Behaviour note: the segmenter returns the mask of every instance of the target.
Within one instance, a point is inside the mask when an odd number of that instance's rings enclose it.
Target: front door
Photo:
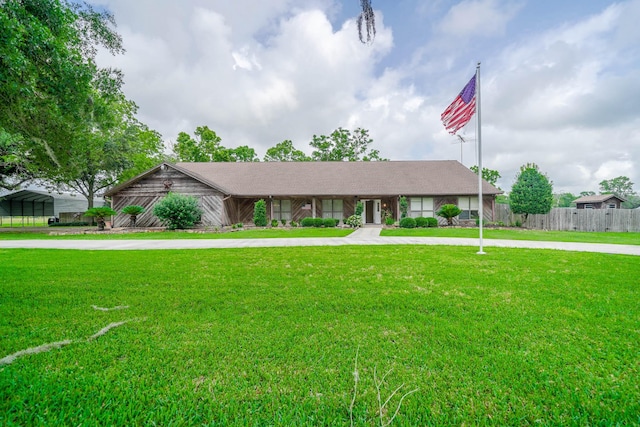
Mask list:
[[[364,200],[364,224],[381,224],[381,200],[377,199],[378,200]]]
[[[364,222],[368,224],[372,224],[374,221],[374,201],[372,200],[368,200],[366,201],[365,202],[365,220]]]

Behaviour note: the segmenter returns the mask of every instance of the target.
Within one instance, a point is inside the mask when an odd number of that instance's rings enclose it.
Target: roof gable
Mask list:
[[[223,188],[216,183],[210,181],[187,169],[181,167],[175,164],[164,162],[136,176],[125,182],[120,184],[105,192],[105,196],[109,197],[125,188],[129,187],[133,184],[153,175],[158,172],[163,168],[170,168],[182,173],[224,194],[229,194],[229,191]]]

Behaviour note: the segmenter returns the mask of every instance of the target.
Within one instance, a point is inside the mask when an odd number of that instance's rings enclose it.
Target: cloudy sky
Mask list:
[[[463,144],[444,130],[439,116],[474,74],[477,62],[481,61],[482,142],[483,166],[500,171],[499,187],[509,190],[521,165],[534,162],[554,182],[554,192],[598,191],[599,181],[625,175],[640,187],[640,0],[615,1],[595,0],[371,0],[376,13],[377,36],[372,44],[360,44],[355,20],[360,11],[359,0],[93,0],[89,1],[114,13],[127,53],[118,56],[100,55],[101,65],[118,67],[125,73],[125,94],[139,105],[139,119],[161,133],[169,145],[182,130],[191,134],[197,126],[206,125],[217,132],[226,147],[249,145],[262,157],[267,149],[288,138],[297,148],[310,153],[308,144],[314,134],[329,134],[338,127],[368,129],[382,156],[393,160],[456,159],[468,166],[477,164],[474,121],[459,132],[468,142]]]

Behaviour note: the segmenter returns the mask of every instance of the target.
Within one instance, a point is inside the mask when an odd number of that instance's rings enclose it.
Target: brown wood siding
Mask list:
[[[254,208],[255,202],[261,199],[235,199],[236,203],[236,218],[235,223],[253,224]],[[269,206],[267,206],[267,217],[269,214]]]
[[[303,209],[307,204],[311,205],[311,198],[298,199],[292,199],[292,219],[298,222],[307,217],[312,217],[312,209]]]
[[[222,201],[223,195],[210,187],[173,169],[159,171],[123,189],[112,196],[112,208],[118,212],[127,205],[138,205],[145,208],[145,212],[137,217],[137,227],[157,227],[162,226],[158,218],[153,215],[153,208],[157,202],[166,196],[169,191],[197,197],[204,212],[201,221],[202,225],[209,226],[216,226],[225,225],[229,216],[225,213]],[[114,219],[114,227],[124,227],[129,225],[129,216],[119,213]]]

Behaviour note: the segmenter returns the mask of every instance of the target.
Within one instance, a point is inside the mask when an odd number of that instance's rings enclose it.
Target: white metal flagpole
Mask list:
[[[476,134],[478,153],[478,200],[479,208],[478,206],[479,224],[479,250],[476,254],[485,254],[483,247],[483,191],[482,189],[483,185],[482,172],[483,168],[482,163],[481,123],[481,95],[480,72],[481,63],[478,61],[476,72]]]

